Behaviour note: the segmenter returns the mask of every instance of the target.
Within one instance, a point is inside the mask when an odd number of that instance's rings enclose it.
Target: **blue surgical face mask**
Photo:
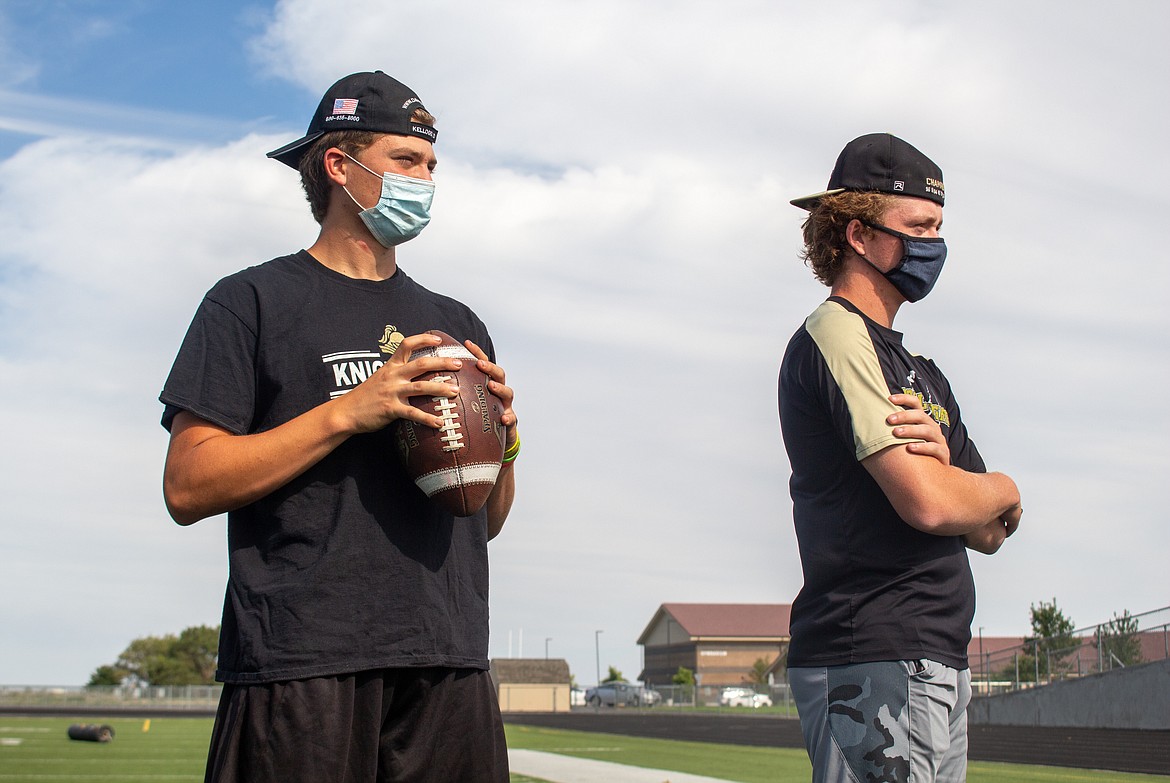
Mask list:
[[[417,236],[431,219],[429,214],[435,187],[432,181],[387,172],[381,175],[382,187],[378,203],[373,207],[360,211],[359,217],[376,240],[386,248],[393,247]],[[349,159],[375,176],[380,176],[347,154]],[[346,194],[360,207],[360,203],[345,189]]]
[[[904,254],[899,263],[888,272],[883,272],[884,276],[907,301],[916,302],[922,299],[932,290],[941,272],[947,253],[945,241],[942,237],[928,238],[912,236],[886,227],[862,220],[863,224],[873,229],[901,239],[904,245]]]

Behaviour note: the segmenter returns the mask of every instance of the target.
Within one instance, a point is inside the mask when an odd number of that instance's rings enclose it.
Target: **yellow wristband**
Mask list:
[[[521,446],[518,432],[517,431],[515,441],[504,451],[501,462],[505,464],[514,461],[520,452],[520,448]]]

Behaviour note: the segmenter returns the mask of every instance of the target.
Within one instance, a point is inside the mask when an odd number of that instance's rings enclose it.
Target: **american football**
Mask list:
[[[412,352],[411,359],[429,356],[454,357],[465,361],[458,372],[430,372],[419,376],[417,380],[453,382],[461,389],[457,397],[411,397],[410,401],[415,407],[440,417],[444,423],[440,430],[405,419],[396,419],[394,432],[399,453],[408,474],[426,495],[455,516],[462,517],[473,515],[483,506],[492,491],[501,466],[506,434],[500,419],[504,409],[502,402],[488,390],[488,376],[477,367],[475,356],[457,340],[439,330],[430,330],[444,340],[441,344]]]

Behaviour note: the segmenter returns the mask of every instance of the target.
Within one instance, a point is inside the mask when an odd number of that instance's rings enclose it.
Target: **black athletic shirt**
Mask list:
[[[910,441],[895,438],[885,418],[897,409],[887,398],[894,393],[916,393],[945,432],[953,465],[976,473],[986,469],[962,422],[948,382],[934,362],[905,350],[900,333],[876,324],[845,299],[830,297],[806,321],[789,342],[779,376],[779,408],[784,441],[792,469],[790,487],[805,584],[792,606],[789,666],[828,666],[888,660],[930,659],[964,670],[975,603],[974,585],[962,537],[937,536],[918,531],[903,521],[860,461],[889,446]]]
[[[229,578],[224,606],[217,680],[237,683],[281,681],[392,667],[441,666],[488,669],[488,572],[485,514],[456,519],[429,502],[402,470],[388,429],[354,436],[300,476],[267,497],[228,514]],[[495,358],[487,329],[468,307],[419,286],[401,270],[385,281],[358,280],[337,274],[304,251],[244,270],[220,281],[207,293],[191,324],[159,400],[166,405],[162,423],[169,430],[175,415],[183,409],[239,435],[267,431],[353,388],[383,364],[405,336],[439,328],[459,340],[471,339]]]

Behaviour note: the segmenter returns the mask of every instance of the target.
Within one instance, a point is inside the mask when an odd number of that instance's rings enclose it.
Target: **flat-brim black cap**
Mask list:
[[[933,161],[907,142],[888,133],[876,133],[861,136],[848,143],[838,157],[826,190],[789,201],[796,206],[810,211],[822,197],[846,191],[864,191],[925,198],[943,206],[945,193],[942,171]]]
[[[326,91],[303,137],[266,155],[294,168],[298,168],[302,157],[312,143],[327,132],[335,130],[357,130],[415,136],[435,143],[438,133],[433,126],[412,121],[411,117],[417,109],[426,109],[420,100],[410,88],[381,71],[351,74],[339,80]]]

